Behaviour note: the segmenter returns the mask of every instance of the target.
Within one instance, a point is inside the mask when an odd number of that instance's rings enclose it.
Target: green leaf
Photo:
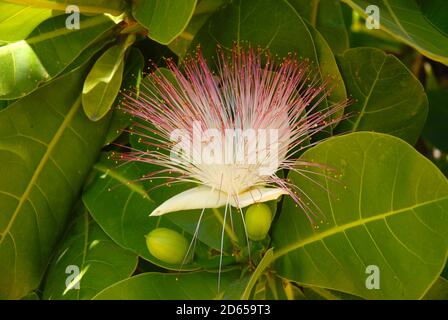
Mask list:
[[[107,288],[94,297],[95,300],[191,300],[210,300],[218,297],[218,273],[196,272],[191,273],[181,273],[177,274],[173,273],[146,273],[135,276],[120,282]],[[221,288],[225,288],[231,281],[238,277],[239,272],[225,272],[221,274]]]
[[[148,30],[148,36],[152,39],[162,44],[167,44],[174,40],[177,36],[183,32],[192,16],[197,0],[157,0],[147,1],[139,0],[134,2],[133,7],[133,15],[138,22]]]
[[[206,22],[209,17],[217,10],[230,0],[201,0],[197,5],[193,15],[187,26],[184,31],[171,42],[170,42],[168,46],[170,50],[180,57],[184,57],[188,50],[194,37],[200,29]]]
[[[290,3],[286,0],[237,0],[215,13],[201,29],[193,41],[192,48],[196,48],[197,43],[201,45],[202,51],[207,58],[215,55],[217,43],[227,50],[231,50],[235,42],[239,45],[248,43],[253,47],[259,46],[265,50],[269,50],[273,55],[277,55],[281,58],[286,57],[288,53],[295,52],[302,58],[307,58],[313,63],[322,79],[330,75],[334,78],[335,88],[329,98],[324,101],[322,107],[326,107],[330,104],[341,101],[346,99],[345,87],[332,52],[330,48],[320,33],[303,19]],[[269,23],[259,23],[262,21],[269,21]]]
[[[434,27],[439,29],[441,33],[445,34],[445,36],[448,36],[448,22],[446,18],[446,14],[448,10],[448,2],[444,0],[434,0],[430,1],[424,0],[416,0],[421,9],[423,14]]]
[[[2,71],[0,74],[0,98],[5,100],[18,98],[26,95],[37,88],[40,84],[52,79],[60,73],[86,48],[91,44],[106,31],[114,26],[114,23],[108,18],[104,16],[86,17],[81,17],[81,29],[77,30],[70,30],[65,27],[65,16],[60,16],[48,20],[38,26],[26,40],[13,43],[0,47],[0,68]]]
[[[446,33],[443,33],[428,20],[415,0],[343,0],[362,16],[366,17],[365,9],[370,5],[376,5],[380,10],[380,28],[388,32],[392,35],[431,59],[442,63],[448,66],[448,38]]]
[[[126,50],[135,41],[135,36],[129,36],[124,43],[113,46],[104,52],[100,58],[95,63],[88,75],[84,83],[82,95],[82,100],[83,108],[87,116],[93,121],[97,121],[103,118],[108,112],[112,106],[119,92],[122,81],[124,66],[124,58]]]
[[[365,298],[386,299],[417,299],[423,296],[440,274],[446,261],[448,248],[448,181],[434,165],[405,142],[395,137],[377,133],[358,132],[327,140],[304,153],[302,160],[324,164],[335,170],[306,169],[326,176],[313,174],[306,177],[295,173],[288,175],[292,183],[301,188],[303,198],[309,197],[320,209],[325,217],[322,222],[313,227],[301,209],[289,197],[284,201],[282,211],[273,233],[276,260],[275,267],[280,276],[307,286],[314,286],[333,289]],[[367,289],[365,283],[371,271],[366,273],[366,268],[371,265],[378,266],[380,273],[380,289]],[[309,203],[310,207],[318,214],[317,209]]]
[[[343,293],[337,291],[325,289],[317,287],[304,287],[303,290],[304,295],[307,301],[308,300],[362,300],[361,298]]]
[[[43,299],[50,299],[81,300],[90,299],[106,287],[131,276],[137,265],[137,256],[129,251],[122,248],[115,244],[90,217],[86,209],[80,206],[79,211],[66,236],[60,243],[47,273],[43,291]],[[75,277],[75,269],[70,268],[78,268],[79,276]],[[73,275],[72,281],[66,279]]]
[[[401,138],[412,144],[416,142],[424,126],[428,110],[427,98],[423,87],[419,81],[395,56],[387,54],[380,50],[371,48],[356,48],[345,51],[338,60],[340,67],[348,92],[355,100],[351,106],[346,108],[346,113],[354,113],[346,120],[341,122],[338,128],[338,132],[374,131],[391,134]]]
[[[143,55],[137,48],[131,47],[131,48],[127,57],[123,77],[123,81],[121,85],[121,90],[129,90],[138,94],[145,62]],[[132,121],[132,119],[129,114],[125,113],[121,108],[121,98],[119,95],[114,103],[114,111],[112,116],[111,123],[106,138],[106,144],[108,144],[115,140],[122,132],[122,130],[130,125]]]
[[[0,100],[0,110],[4,109],[12,103],[15,101],[13,100]]]
[[[20,300],[41,300],[38,294],[34,291],[29,293]]]
[[[25,39],[40,23],[50,18],[53,14],[51,9],[37,8],[30,5],[20,5],[1,2],[0,5],[0,41],[5,42],[12,42]]]
[[[124,10],[126,4],[124,0],[77,0],[72,4],[78,6],[80,12],[84,14],[90,14],[94,13],[99,14],[108,13],[117,16],[121,14]],[[72,3],[67,3],[67,0],[2,0],[4,1],[21,5],[29,5],[31,1],[33,7],[38,8],[44,8],[61,11],[65,12],[67,7]]]
[[[262,276],[264,272],[271,264],[273,260],[273,249],[271,248],[266,252],[254,271],[248,275],[243,278],[238,280],[230,285],[226,291],[224,297],[225,299],[242,300],[248,300],[251,296],[252,291],[260,277]]]
[[[429,107],[429,112],[423,134],[425,138],[429,140],[435,147],[444,152],[448,153],[447,125],[448,121],[448,91],[439,90],[441,91],[428,91]]]
[[[266,280],[264,286],[264,298],[262,295],[260,300],[306,300],[306,298],[301,290],[298,286],[287,280],[279,277],[271,273],[266,275],[265,278]],[[253,297],[255,301],[258,297],[256,291]],[[259,282],[257,286],[262,284]]]
[[[423,298],[425,300],[448,300],[448,282],[445,278],[439,277]]]
[[[289,2],[297,11],[304,18],[315,28],[319,31],[328,43],[334,53],[340,53],[349,48],[349,39],[342,12],[340,0],[289,0]]]
[[[81,107],[80,92],[85,69],[66,75],[16,102],[0,112],[0,190],[0,277],[0,298],[18,299],[38,286],[51,256],[54,247],[62,232],[69,213],[87,174],[102,144],[107,126],[107,120],[93,123],[86,118]]]
[[[106,48],[110,47],[116,40],[116,36],[114,32],[114,29],[110,29],[104,33],[98,38],[97,38],[95,42],[86,48],[77,56],[75,60],[70,63],[62,72],[61,75],[68,73],[76,69],[90,61],[98,56],[100,52]]]

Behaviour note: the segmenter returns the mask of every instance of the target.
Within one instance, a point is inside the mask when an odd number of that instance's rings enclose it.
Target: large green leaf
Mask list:
[[[40,282],[54,247],[62,232],[68,215],[86,176],[102,144],[107,126],[107,119],[94,124],[84,116],[81,105],[80,93],[85,69],[64,76],[48,85],[21,99],[0,112],[0,294],[0,298],[19,298],[38,286]]]
[[[297,53],[299,57],[309,59],[320,74],[321,79],[331,75],[334,79],[335,88],[330,97],[323,104],[323,108],[334,102],[339,102],[346,99],[345,87],[332,52],[330,48],[320,33],[302,18],[290,3],[286,0],[237,0],[213,14],[205,25],[200,30],[193,41],[192,48],[199,44],[205,56],[209,57],[215,55],[217,42],[224,49],[230,50],[235,43],[242,45],[248,42],[253,47],[258,46],[282,58],[293,52]],[[270,23],[259,23],[266,20]]]
[[[42,22],[51,17],[53,13],[51,9],[41,8],[37,8],[30,5],[20,5],[1,2],[0,5],[0,42],[9,42],[18,41],[26,38],[32,31],[32,30]]]
[[[311,25],[317,29],[322,35],[335,53],[341,53],[349,47],[349,38],[341,8],[341,4],[339,0],[289,0],[290,4],[294,7],[301,16],[309,21]]]
[[[380,10],[380,28],[390,33],[405,43],[413,47],[424,55],[432,59],[448,65],[448,38],[447,34],[443,33],[428,20],[415,0],[343,0],[361,15],[366,17],[365,9],[370,5],[376,5]]]
[[[155,0],[149,1],[139,0],[134,2],[133,9],[133,14],[136,20],[142,25],[148,29],[148,36],[152,39],[162,44],[167,44],[174,40],[187,26],[188,23],[192,16],[197,0]]]
[[[418,79],[407,69],[403,63],[394,56],[386,54],[381,50],[370,48],[356,48],[345,51],[338,60],[348,93],[355,99],[352,105],[345,110],[352,114],[348,119],[342,122],[338,128],[340,132],[369,131],[375,131],[395,135],[411,143],[415,143],[420,135],[425,122],[428,111],[428,101],[423,87]]]
[[[20,5],[29,5],[31,2],[33,7],[38,8],[45,8],[65,12],[67,7],[70,5],[76,5],[81,13],[88,14],[97,13],[101,14],[104,13],[108,13],[116,16],[121,14],[124,11],[126,4],[125,0],[77,0],[71,3],[66,0],[3,0],[3,1]]]
[[[298,206],[289,198],[284,201],[282,211],[273,233],[277,273],[281,276],[305,285],[333,289],[366,298],[399,299],[412,299],[421,298],[440,274],[446,261],[448,249],[448,181],[435,166],[406,143],[395,137],[377,133],[358,132],[328,140],[305,152],[302,159],[324,164],[334,169],[324,171],[325,177],[313,174],[307,178],[294,172],[289,175],[290,180],[313,200],[325,216],[324,221],[313,227]],[[380,273],[380,289],[367,289],[365,284],[368,274],[365,269],[371,265],[378,266]]]
[[[193,300],[210,300],[218,297],[218,273],[196,272],[192,273],[169,273],[145,273],[129,278],[107,288],[93,298],[97,300]],[[239,272],[225,272],[221,274],[221,290],[226,288],[229,283],[238,277]]]
[[[95,62],[84,83],[82,95],[82,100],[83,108],[87,116],[93,121],[97,121],[104,117],[109,111],[119,92],[122,80],[124,67],[124,57],[127,46],[125,45],[114,45],[106,50],[96,62]]]
[[[46,277],[43,292],[43,299],[89,299],[105,288],[132,275],[137,263],[137,256],[129,251],[122,248],[115,244],[90,217],[86,209],[80,206],[78,214],[71,226],[68,233],[59,246],[49,267]],[[69,269],[74,267],[79,269],[79,276],[73,273],[76,269]],[[70,275],[73,278],[67,279]]]
[[[0,68],[2,71],[0,74],[0,99],[13,99],[21,97],[36,89],[40,84],[53,78],[63,71],[81,52],[91,44],[105,32],[115,25],[108,17],[102,15],[91,17],[81,17],[81,28],[78,30],[70,30],[65,27],[65,16],[55,17],[44,22],[36,28],[26,40],[13,43],[0,47]]]

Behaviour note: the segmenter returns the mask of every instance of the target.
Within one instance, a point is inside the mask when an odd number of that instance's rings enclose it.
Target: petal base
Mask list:
[[[185,191],[174,196],[164,202],[153,211],[149,216],[160,216],[171,212],[209,208],[217,208],[225,206],[227,204],[237,208],[244,208],[254,203],[274,200],[287,193],[285,190],[278,188],[270,188],[260,187],[250,189],[234,197],[227,194],[221,191],[204,186],[200,186]]]

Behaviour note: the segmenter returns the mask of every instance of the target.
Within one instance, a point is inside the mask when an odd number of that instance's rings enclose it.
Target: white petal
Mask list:
[[[265,188],[257,187],[259,188],[254,188],[242,193],[238,195],[238,199],[231,199],[231,205],[235,207],[243,208],[252,204],[274,200],[280,197],[282,195],[289,193],[283,189],[277,188]]]
[[[200,186],[185,191],[178,194],[165,201],[152,212],[149,216],[159,216],[167,213],[185,210],[201,209],[206,208],[218,208],[224,206],[227,202],[228,198],[226,194],[220,191],[214,190],[205,186]]]

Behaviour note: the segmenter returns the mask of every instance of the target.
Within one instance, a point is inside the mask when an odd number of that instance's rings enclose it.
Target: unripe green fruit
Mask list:
[[[263,203],[257,203],[248,207],[246,212],[245,219],[246,227],[249,238],[254,241],[258,241],[263,240],[266,236],[270,228],[272,220],[271,210],[270,210],[269,206]]]
[[[162,261],[171,264],[178,264],[182,263],[184,259],[188,249],[189,244],[183,235],[173,230],[165,228],[158,228],[151,231],[146,237],[146,243],[149,251],[153,256]]]

